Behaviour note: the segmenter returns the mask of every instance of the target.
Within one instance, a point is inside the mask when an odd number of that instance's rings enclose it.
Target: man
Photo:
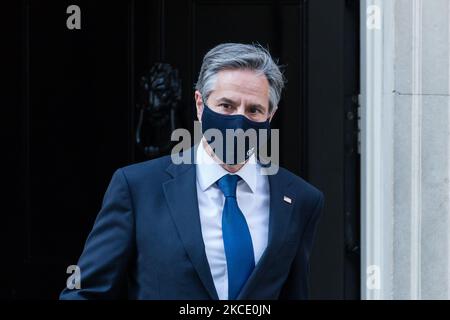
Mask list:
[[[103,204],[78,263],[81,278],[80,289],[65,289],[61,294],[61,299],[96,299],[117,298],[122,288],[127,285],[129,299],[306,299],[308,295],[309,260],[315,232],[324,201],[323,194],[307,182],[282,168],[272,175],[264,174],[256,153],[246,149],[245,159],[227,158],[222,156],[230,151],[224,142],[225,152],[218,152],[211,139],[207,139],[206,129],[215,129],[223,133],[228,129],[256,129],[267,128],[276,111],[284,83],[283,75],[266,50],[259,46],[229,43],[217,46],[208,52],[204,58],[195,92],[197,113],[204,135],[200,142],[187,152],[195,159],[194,163],[173,164],[172,157],[168,156],[118,169],[114,174],[104,197]]]

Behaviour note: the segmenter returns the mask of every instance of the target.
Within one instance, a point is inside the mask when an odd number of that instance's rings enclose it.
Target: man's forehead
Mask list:
[[[238,82],[246,84],[253,84],[261,86],[268,86],[268,81],[265,75],[261,73],[257,72],[253,70],[243,69],[228,69],[219,71],[216,75],[216,81],[225,82],[225,83],[230,82],[234,83]]]
[[[260,104],[268,106],[269,90],[269,85],[265,75],[260,75],[253,71],[244,70],[232,71],[225,70],[218,73],[216,80],[213,86],[211,94],[213,95],[215,100],[224,99],[229,99],[238,102],[243,99],[255,104]]]

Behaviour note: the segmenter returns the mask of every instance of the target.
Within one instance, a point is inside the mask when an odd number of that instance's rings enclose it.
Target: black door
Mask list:
[[[158,62],[168,63],[177,71],[181,82],[181,99],[174,114],[174,125],[192,130],[195,113],[193,89],[203,56],[209,48],[222,42],[257,42],[268,48],[284,67],[288,83],[273,123],[280,131],[281,164],[323,190],[326,197],[326,208],[320,225],[312,263],[312,298],[359,298],[359,194],[356,97],[358,92],[358,1],[333,0],[285,1],[280,0],[236,1],[195,0],[187,1],[75,1],[81,10],[81,29],[69,30],[66,25],[68,7],[73,1],[25,0],[9,5],[14,28],[7,40],[6,45],[11,72],[8,76],[11,87],[7,94],[9,108],[2,109],[7,151],[5,183],[9,186],[6,201],[11,204],[5,218],[7,222],[3,241],[9,262],[1,267],[7,276],[1,295],[10,298],[57,298],[68,276],[65,269],[76,262],[99,209],[104,192],[114,170],[121,166],[165,154],[166,150],[146,154],[136,142],[136,132],[140,122],[140,107],[142,103],[142,77]],[[168,135],[148,128],[141,132],[142,137],[160,145],[167,144]]]

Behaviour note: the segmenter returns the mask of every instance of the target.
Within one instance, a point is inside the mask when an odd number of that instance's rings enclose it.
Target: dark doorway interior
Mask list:
[[[6,182],[9,186],[8,201],[12,205],[6,214],[7,230],[3,231],[7,264],[2,265],[2,274],[7,274],[1,293],[5,298],[56,298],[65,284],[67,265],[75,264],[101,204],[104,191],[114,170],[121,166],[148,159],[135,142],[141,78],[156,62],[166,62],[178,70],[182,83],[182,99],[175,116],[176,126],[192,130],[194,117],[193,88],[203,56],[208,49],[221,42],[257,42],[267,47],[285,68],[288,83],[272,127],[281,129],[281,161],[283,166],[303,177],[325,192],[326,208],[317,237],[312,264],[312,298],[335,299],[359,299],[359,156],[357,150],[358,49],[359,7],[358,0],[309,0],[297,1],[279,0],[217,1],[213,0],[169,1],[119,1],[112,3],[82,0],[75,3],[82,9],[82,30],[67,30],[66,25],[66,9],[74,1],[23,0],[9,5],[9,13],[15,25],[6,46],[11,68],[9,98],[11,107],[3,110],[7,135]],[[167,138],[162,134],[155,139],[161,142]]]

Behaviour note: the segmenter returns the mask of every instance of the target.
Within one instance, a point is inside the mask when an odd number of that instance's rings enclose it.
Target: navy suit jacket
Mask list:
[[[78,263],[81,274],[81,289],[63,289],[59,299],[114,299],[120,297],[125,287],[129,299],[218,299],[205,251],[201,230],[196,188],[196,164],[173,165],[170,156],[160,158],[120,168],[114,174],[105,194],[101,208]],[[276,175],[269,175],[270,195],[269,237],[266,249],[237,299],[306,299],[308,295],[308,284],[309,262],[316,227],[323,208],[324,197],[320,191],[299,177],[280,167]],[[291,198],[291,203],[284,201],[284,196]]]

